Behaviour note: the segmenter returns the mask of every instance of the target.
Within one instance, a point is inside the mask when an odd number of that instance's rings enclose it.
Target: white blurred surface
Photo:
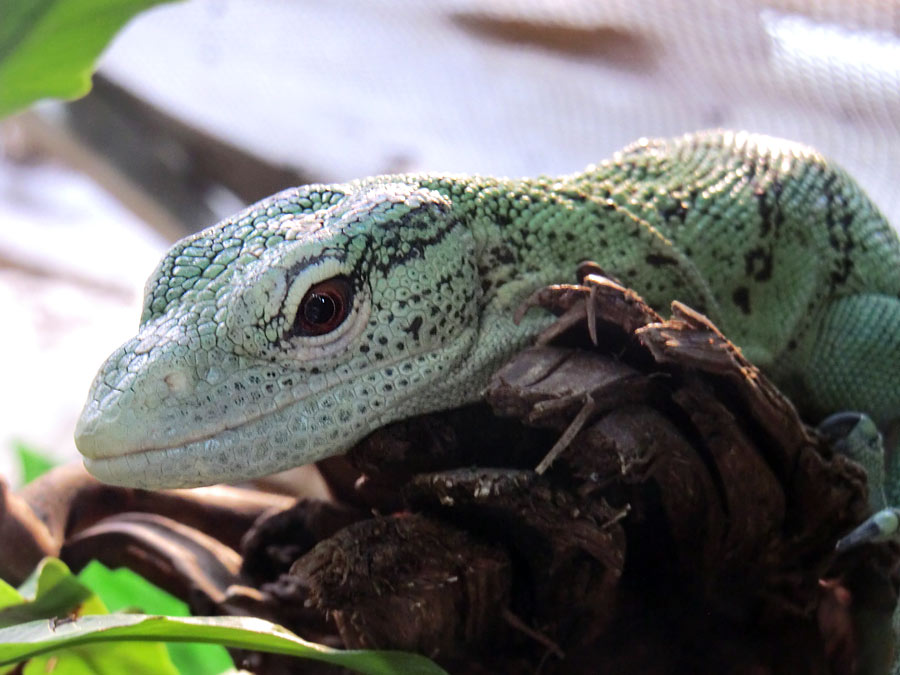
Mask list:
[[[268,0],[264,11],[252,0],[197,0],[157,8],[140,17],[121,34],[103,60],[104,72],[169,111],[270,158],[296,165],[326,180],[405,170],[463,171],[515,175],[574,172],[639,137],[676,134],[712,126],[738,128],[792,138],[815,146],[853,171],[894,223],[900,221],[900,196],[894,188],[900,175],[900,42],[896,29],[900,12],[898,0],[535,0],[334,1]],[[513,42],[503,31],[515,29],[529,37]]]
[[[18,466],[10,450],[17,441],[66,461],[77,456],[71,434],[91,381],[101,361],[134,332],[138,322],[143,284],[167,245],[81,174],[57,165],[23,166],[3,161],[0,155],[0,316],[4,317],[0,342],[0,475],[18,481]]]

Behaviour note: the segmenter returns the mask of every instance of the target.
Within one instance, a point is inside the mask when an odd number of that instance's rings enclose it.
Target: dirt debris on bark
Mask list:
[[[867,546],[837,558],[833,553],[836,540],[867,516],[866,474],[805,426],[792,406],[705,317],[676,302],[666,321],[632,292],[588,265],[579,271],[581,284],[543,288],[528,301],[559,316],[532,348],[522,351],[493,376],[484,403],[402,421],[372,433],[345,456],[319,463],[335,497],[330,501],[275,498],[269,510],[256,493],[162,493],[161,510],[137,516],[120,510],[154,511],[152,496],[141,491],[97,486],[82,476],[59,473],[42,484],[67,497],[48,506],[33,487],[20,495],[8,493],[0,527],[32,542],[20,549],[25,557],[60,547],[76,567],[93,557],[125,564],[132,555],[141,570],[206,613],[252,614],[274,620],[311,639],[349,648],[396,648],[424,652],[455,673],[852,673],[885,659],[882,631],[896,601],[897,546]],[[243,654],[244,664],[260,673],[298,672],[296,662],[272,655]],[[18,574],[29,567],[25,558],[0,562]],[[310,664],[303,672],[333,672],[328,666]]]

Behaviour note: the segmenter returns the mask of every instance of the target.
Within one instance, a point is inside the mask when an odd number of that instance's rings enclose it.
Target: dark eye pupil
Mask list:
[[[343,276],[338,276],[315,284],[308,290],[297,309],[296,318],[288,336],[319,336],[331,332],[343,323],[350,313],[352,305],[353,290],[349,280]]]
[[[331,297],[319,294],[312,294],[306,301],[303,308],[303,315],[305,320],[311,324],[324,324],[329,322],[336,315],[337,307],[335,300]]]

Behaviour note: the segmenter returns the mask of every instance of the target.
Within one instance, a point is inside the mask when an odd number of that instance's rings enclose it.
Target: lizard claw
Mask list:
[[[896,535],[900,529],[900,508],[889,507],[877,512],[837,542],[835,551],[841,553],[867,543],[876,543],[885,541]]]

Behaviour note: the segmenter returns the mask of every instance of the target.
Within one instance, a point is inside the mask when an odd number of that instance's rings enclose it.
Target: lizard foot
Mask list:
[[[879,511],[887,506],[884,494],[885,476],[885,452],[882,434],[871,418],[867,414],[856,412],[841,412],[829,416],[819,424],[818,431],[827,440],[834,451],[845,456],[861,465],[867,472],[869,491],[869,503],[873,512]]]
[[[893,538],[900,532],[900,509],[886,506],[884,497],[885,461],[883,438],[874,422],[866,414],[854,412],[841,412],[828,417],[819,425],[818,430],[829,442],[833,449],[862,465],[867,470],[869,486],[869,502],[874,514],[837,542],[836,551],[840,553],[866,543],[877,543]]]

